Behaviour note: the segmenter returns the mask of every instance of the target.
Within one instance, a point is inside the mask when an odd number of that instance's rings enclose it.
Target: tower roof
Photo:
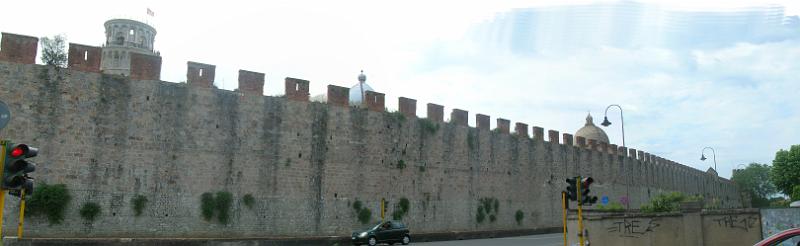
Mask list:
[[[575,137],[583,137],[588,140],[591,139],[601,142],[610,143],[607,134],[600,128],[594,125],[592,116],[589,113],[586,118],[586,124],[576,132]]]

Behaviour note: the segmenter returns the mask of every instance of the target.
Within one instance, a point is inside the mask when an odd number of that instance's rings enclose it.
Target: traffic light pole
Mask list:
[[[563,232],[564,246],[567,246],[567,219],[566,196],[565,192],[562,192],[562,201],[563,221]]]
[[[18,239],[22,239],[23,235],[24,219],[24,215],[26,203],[25,198],[25,189],[21,189],[20,192],[20,196],[21,200],[20,202],[19,221],[17,235]]]
[[[582,207],[581,200],[582,202],[581,193],[581,182],[582,178],[581,178],[576,179],[576,180],[578,207],[578,228],[579,244],[580,246],[584,246],[583,224],[582,223]]]
[[[8,141],[6,140],[0,140],[0,173],[3,173],[4,171],[6,155],[6,148],[7,150]],[[0,237],[2,237],[2,225],[3,221],[4,203],[5,199],[6,191],[5,189],[0,188]],[[2,245],[2,241],[0,241],[0,245]]]

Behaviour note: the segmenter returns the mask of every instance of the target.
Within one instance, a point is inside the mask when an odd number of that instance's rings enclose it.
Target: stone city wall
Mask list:
[[[411,202],[404,220],[414,232],[500,230],[560,227],[560,193],[566,185],[564,178],[579,175],[595,177],[592,193],[616,201],[627,197],[634,208],[661,192],[672,191],[721,197],[723,206],[739,206],[739,197],[731,182],[642,151],[579,139],[573,146],[572,135],[550,130],[546,139],[542,127],[533,126],[529,137],[527,124],[515,124],[516,132],[509,133],[510,121],[497,118],[498,130],[488,130],[489,115],[477,115],[478,128],[468,126],[466,110],[453,110],[450,122],[443,122],[443,105],[427,104],[427,119],[418,119],[415,99],[400,98],[401,113],[384,112],[384,94],[369,93],[366,108],[347,106],[347,88],[328,85],[328,103],[308,102],[308,81],[286,77],[286,96],[277,97],[263,96],[264,81],[263,73],[239,70],[239,90],[230,91],[213,88],[214,65],[187,62],[187,83],[160,82],[161,57],[132,57],[131,77],[97,73],[94,48],[82,45],[68,50],[80,69],[47,67],[20,61],[19,57],[36,57],[29,48],[17,50],[14,45],[30,45],[24,36],[3,34],[0,55],[0,99],[8,103],[14,118],[0,134],[5,138],[39,147],[38,168],[33,175],[37,183],[66,184],[72,194],[64,223],[50,226],[42,216],[26,219],[26,235],[34,237],[238,237],[328,235],[345,235],[362,226],[352,205],[358,201],[372,212],[371,220],[378,220],[380,198],[388,199],[390,215],[403,197]],[[234,197],[229,224],[203,220],[201,213],[201,194],[220,191],[231,192]],[[87,201],[100,204],[102,213],[93,223],[83,221],[77,210]],[[18,198],[8,196],[5,208],[5,229],[16,226]],[[483,222],[478,222],[477,213],[481,198],[496,199],[498,206]],[[134,195],[143,195],[149,200],[142,216],[135,216],[130,201]],[[246,193],[252,195],[256,201],[252,209],[241,202]],[[517,224],[515,213],[522,210],[525,218]],[[6,235],[14,234],[14,230],[5,230]]]

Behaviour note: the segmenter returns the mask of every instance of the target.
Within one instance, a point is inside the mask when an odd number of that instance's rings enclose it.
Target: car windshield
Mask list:
[[[383,222],[377,222],[373,223],[368,225],[369,226],[362,227],[362,228],[364,231],[377,229],[377,228],[381,226]]]

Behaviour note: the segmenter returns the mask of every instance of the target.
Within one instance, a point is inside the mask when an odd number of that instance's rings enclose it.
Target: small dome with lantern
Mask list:
[[[589,113],[586,118],[586,124],[576,132],[575,137],[584,137],[587,141],[591,139],[598,141],[596,142],[601,142],[610,143],[607,134],[600,128],[593,124],[593,117]],[[574,142],[577,143],[577,141]]]

